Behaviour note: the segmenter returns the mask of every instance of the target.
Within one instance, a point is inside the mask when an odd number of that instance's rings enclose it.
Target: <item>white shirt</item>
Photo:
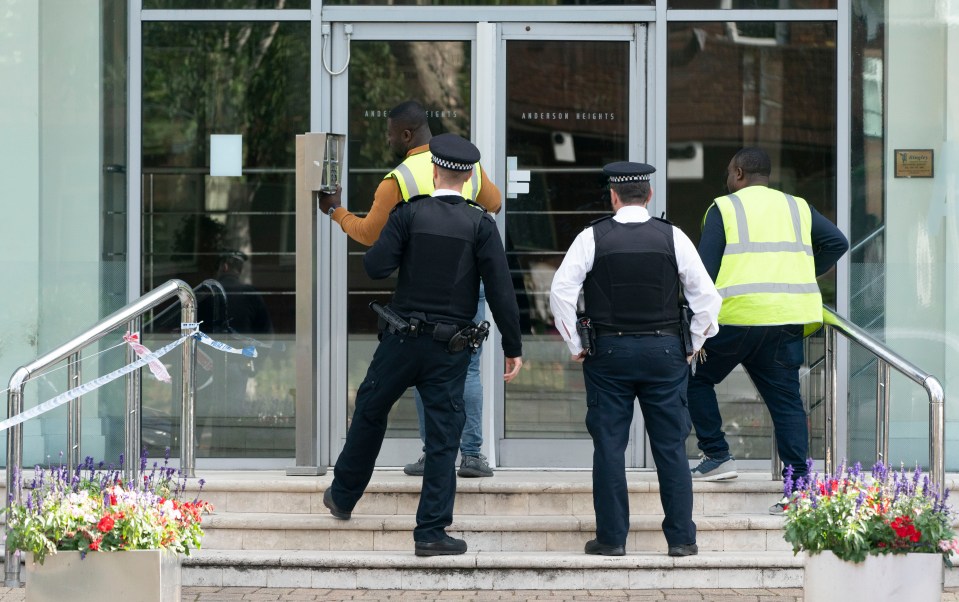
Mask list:
[[[593,230],[591,226],[582,231],[573,242],[562,263],[553,278],[550,294],[550,305],[556,327],[575,357],[582,351],[581,341],[576,331],[576,309],[580,293],[587,274],[593,267],[595,248]],[[694,315],[691,321],[691,331],[693,347],[698,352],[705,340],[718,332],[718,315],[723,302],[691,241],[680,229],[673,226],[674,246],[680,281],[683,287],[686,300]],[[647,208],[637,205],[625,205],[618,210],[613,219],[620,223],[647,222],[650,218]]]

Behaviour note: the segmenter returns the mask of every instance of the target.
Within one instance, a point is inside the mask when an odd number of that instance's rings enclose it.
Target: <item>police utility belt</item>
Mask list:
[[[442,343],[446,343],[447,352],[454,353],[467,350],[471,353],[475,353],[489,334],[489,321],[484,321],[478,325],[472,323],[464,327],[456,324],[441,322],[427,322],[423,314],[423,319],[417,318],[415,314],[408,319],[402,317],[387,306],[383,306],[377,301],[373,301],[368,305],[379,317],[379,327],[395,334],[413,338],[423,335],[432,335],[433,340]]]
[[[597,338],[608,336],[626,336],[637,335],[658,336],[671,335],[680,337],[686,355],[692,354],[692,346],[690,328],[690,318],[687,310],[684,305],[681,309],[681,316],[680,323],[676,326],[663,328],[655,330],[633,331],[621,330],[594,325],[589,317],[582,315],[577,317],[576,329],[581,341],[581,345],[587,355],[593,355],[595,351]]]

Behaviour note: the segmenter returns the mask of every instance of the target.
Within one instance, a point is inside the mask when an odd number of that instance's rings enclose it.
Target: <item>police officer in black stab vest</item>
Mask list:
[[[505,253],[494,219],[482,207],[462,198],[462,188],[481,156],[476,146],[455,134],[441,134],[430,141],[435,192],[396,206],[375,244],[364,254],[364,267],[372,279],[385,279],[399,269],[397,289],[389,306],[370,305],[381,316],[381,339],[357,395],[356,406],[344,447],[334,467],[334,480],[324,495],[324,504],[337,519],[347,519],[368,485],[384,438],[389,410],[408,387],[417,386],[425,407],[425,466],[414,534],[416,556],[463,554],[468,549],[465,541],[449,537],[444,529],[451,524],[456,484],[455,463],[465,419],[463,392],[470,356],[485,337],[484,326],[471,323],[476,310],[481,278],[486,290],[486,298],[501,333],[506,362],[505,382],[510,382],[523,366],[519,314]]]
[[[641,163],[619,162],[606,165],[603,172],[609,177],[611,202],[615,215],[595,221],[576,237],[552,282],[550,301],[557,328],[577,361],[583,362],[587,401],[586,425],[593,441],[593,499],[596,518],[596,537],[585,545],[586,554],[624,556],[629,527],[628,492],[625,471],[625,453],[633,416],[634,400],[638,397],[657,471],[664,517],[662,526],[670,556],[697,555],[696,528],[692,520],[692,487],[685,445],[691,426],[685,398],[689,362],[707,338],[718,331],[717,317],[722,301],[688,236],[665,220],[651,218],[646,207],[652,195],[649,179],[655,168]],[[681,318],[680,287],[694,316],[688,326],[688,341],[682,341],[687,325]],[[575,311],[581,289],[585,294],[585,316],[578,318]]]

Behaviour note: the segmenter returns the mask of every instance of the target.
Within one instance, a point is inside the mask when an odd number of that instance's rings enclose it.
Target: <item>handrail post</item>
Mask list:
[[[8,429],[6,449],[7,459],[5,480],[7,497],[6,503],[7,517],[12,506],[21,502],[21,484],[17,482],[21,475],[21,470],[23,450],[23,424],[18,424]],[[11,379],[11,386],[8,392],[8,416],[15,416],[23,412],[23,393],[26,381],[30,373],[22,367],[14,375]],[[5,545],[5,587],[20,587],[20,563],[17,551]],[[9,526],[6,526],[9,536]]]
[[[835,446],[837,438],[837,428],[835,419],[837,412],[837,386],[838,374],[836,352],[836,330],[827,323],[824,327],[824,367],[825,387],[824,394],[825,398],[824,411],[824,460],[825,468],[830,474],[835,474],[837,467],[837,461],[835,453]]]
[[[194,369],[195,361],[196,339],[191,336],[184,342],[182,350],[181,399],[182,410],[181,415],[181,471],[185,477],[191,478],[195,477],[195,374]],[[186,325],[196,323],[197,317],[197,310],[195,298],[191,291],[187,293],[181,290],[180,294],[181,310],[181,335],[185,336],[193,332],[193,328]]]
[[[81,421],[81,396],[68,402],[67,449],[67,464],[69,471],[73,471],[80,463]],[[80,386],[82,379],[81,353],[77,352],[69,357],[67,369],[68,390]]]
[[[877,359],[877,396],[876,419],[876,456],[886,464],[889,454],[889,429],[890,409],[889,405],[890,393],[890,372],[888,363],[881,359]]]
[[[941,491],[945,483],[944,453],[945,445],[945,432],[944,393],[940,382],[934,376],[929,376],[924,380],[923,385],[929,397],[929,411],[930,433],[929,439],[930,453],[930,461],[929,472],[932,483]]]
[[[139,461],[140,453],[141,413],[141,375],[140,370],[135,370],[126,376],[126,400],[124,420],[124,460],[123,469],[126,482],[131,483],[139,478],[140,465]],[[131,333],[138,333],[141,328],[141,319],[137,317],[129,321],[127,329]],[[131,363],[136,360],[136,355],[131,346],[127,346],[126,353],[127,362]]]

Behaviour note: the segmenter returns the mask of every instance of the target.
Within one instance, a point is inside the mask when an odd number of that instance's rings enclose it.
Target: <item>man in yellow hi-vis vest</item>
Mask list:
[[[841,231],[802,199],[768,187],[771,162],[766,152],[757,148],[745,148],[736,153],[728,165],[726,183],[730,194],[716,199],[704,216],[702,237],[698,249],[705,266],[723,299],[718,334],[706,341],[688,384],[688,405],[703,459],[691,472],[694,480],[715,481],[737,477],[736,465],[722,429],[723,423],[714,388],[740,363],[751,378],[769,410],[773,422],[779,455],[786,467],[792,467],[794,480],[807,474],[808,441],[807,419],[800,393],[799,370],[804,358],[803,338],[822,322],[822,300],[816,278],[831,269],[850,246]],[[776,504],[769,509],[774,515],[783,512],[782,504]]]
[[[385,176],[375,191],[371,208],[365,217],[359,217],[342,207],[340,191],[320,195],[318,208],[341,227],[348,236],[360,243],[369,246],[376,242],[391,212],[397,204],[418,196],[429,195],[433,192],[433,165],[429,145],[432,136],[425,109],[418,101],[408,100],[388,111],[387,139],[390,149],[404,161]],[[482,452],[482,410],[483,392],[480,377],[480,353],[471,355],[464,393],[466,421],[461,440],[461,462],[458,475],[462,477],[488,477],[494,474]],[[501,207],[501,194],[478,163],[474,166],[473,175],[463,186],[463,197],[476,202],[490,213],[498,213]],[[425,466],[425,452],[418,460],[404,466],[404,473],[413,476],[423,476]],[[419,422],[420,437],[425,443],[424,412],[421,399],[417,390],[415,399]],[[485,316],[485,296],[482,286],[475,321],[482,321]]]

